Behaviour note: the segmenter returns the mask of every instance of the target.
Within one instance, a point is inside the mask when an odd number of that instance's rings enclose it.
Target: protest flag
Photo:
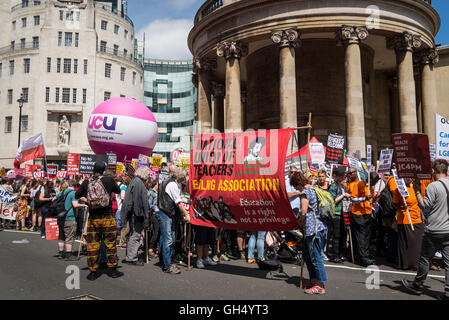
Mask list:
[[[37,135],[23,141],[21,145],[18,150],[14,163],[15,168],[19,168],[20,164],[37,158],[41,158],[46,156],[44,141],[41,133]]]

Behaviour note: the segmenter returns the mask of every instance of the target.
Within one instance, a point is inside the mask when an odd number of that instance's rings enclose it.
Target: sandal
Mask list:
[[[163,271],[166,273],[173,274],[177,274],[181,273],[180,269],[173,265],[172,267],[166,270]]]

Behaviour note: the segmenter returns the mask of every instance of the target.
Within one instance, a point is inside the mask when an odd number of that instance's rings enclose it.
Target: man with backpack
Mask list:
[[[449,300],[449,188],[448,169],[449,165],[446,160],[438,159],[433,163],[432,169],[433,175],[436,181],[430,184],[427,188],[425,198],[421,193],[421,184],[419,180],[416,180],[413,185],[419,205],[424,214],[425,229],[422,244],[421,255],[417,275],[412,283],[404,279],[402,282],[405,288],[410,292],[419,295],[423,293],[423,286],[430,268],[430,261],[434,256],[436,251],[440,251],[445,263],[445,293],[437,298],[440,300]]]
[[[106,163],[102,161],[97,161],[94,166],[93,173],[93,177],[84,180],[75,195],[75,199],[81,199],[88,203],[89,213],[87,232],[87,248],[88,254],[87,261],[90,273],[86,279],[94,281],[101,275],[98,271],[101,240],[103,237],[107,252],[107,265],[109,270],[108,275],[112,278],[118,278],[124,274],[117,270],[118,262],[116,242],[117,238],[117,226],[115,217],[112,210],[112,193],[120,194],[120,189],[112,176],[103,176],[106,167]]]
[[[73,245],[76,237],[77,225],[75,211],[76,208],[88,207],[87,205],[81,204],[75,200],[75,188],[76,184],[75,180],[70,180],[67,184],[68,188],[65,190],[60,192],[56,197],[56,201],[51,205],[50,210],[54,208],[58,218],[59,235],[58,248],[58,259],[63,259],[67,261],[77,261],[78,257],[72,251]]]

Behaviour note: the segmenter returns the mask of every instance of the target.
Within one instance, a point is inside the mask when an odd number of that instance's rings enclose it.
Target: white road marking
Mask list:
[[[326,267],[335,268],[346,269],[350,270],[365,271],[373,272],[373,269],[363,268],[350,267],[346,266],[330,265],[325,264],[324,266]],[[388,273],[405,275],[416,276],[416,273],[405,272],[397,271],[383,270],[379,269],[379,272]],[[445,279],[445,276],[434,275],[428,274],[428,277],[438,278],[443,279]]]
[[[35,235],[40,235],[40,232],[32,232],[28,231],[14,230],[8,230],[4,229],[2,232],[18,233],[28,234]]]

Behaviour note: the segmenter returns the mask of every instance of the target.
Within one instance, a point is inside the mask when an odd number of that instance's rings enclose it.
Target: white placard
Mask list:
[[[435,125],[436,131],[436,159],[444,159],[449,161],[449,120],[443,117],[436,113]]]
[[[388,172],[390,171],[393,157],[394,150],[392,149],[383,149],[385,150],[381,150],[381,152],[379,162],[378,173],[383,173]]]
[[[398,190],[403,198],[406,198],[410,196],[405,182],[404,179],[399,179],[397,175],[397,171],[394,169],[392,170],[391,170],[396,183],[398,188]]]

